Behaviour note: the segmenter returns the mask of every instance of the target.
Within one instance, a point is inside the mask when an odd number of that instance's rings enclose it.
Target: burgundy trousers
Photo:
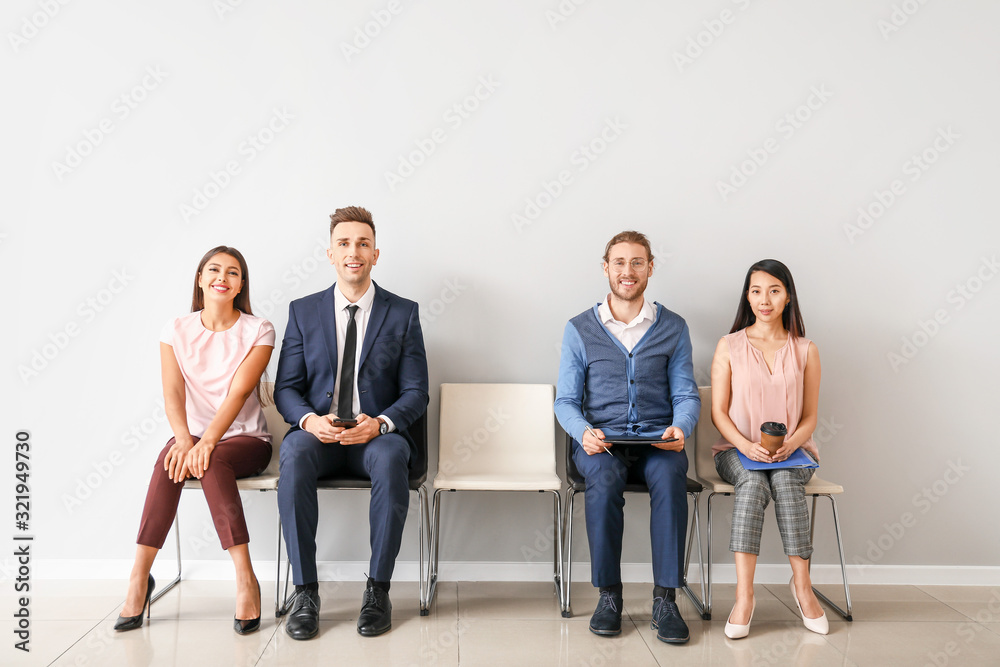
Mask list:
[[[250,542],[236,479],[256,475],[263,472],[270,462],[272,447],[270,443],[248,436],[236,436],[219,442],[213,450],[205,473],[200,481],[223,549]],[[164,458],[176,440],[172,437],[160,453],[155,465],[148,489],[137,539],[138,544],[161,549],[175,517],[184,482],[176,483],[169,478],[164,466]],[[199,438],[193,438],[196,444]]]

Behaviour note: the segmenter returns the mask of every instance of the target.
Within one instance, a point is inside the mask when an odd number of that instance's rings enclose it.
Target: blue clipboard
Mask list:
[[[746,470],[770,470],[794,468],[817,468],[820,466],[800,448],[795,451],[788,459],[780,462],[771,463],[752,461],[740,452],[738,454],[741,463]]]

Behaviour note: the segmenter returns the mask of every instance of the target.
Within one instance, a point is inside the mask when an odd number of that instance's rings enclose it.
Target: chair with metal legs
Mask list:
[[[705,605],[706,593],[706,584],[700,523],[699,499],[704,487],[693,479],[687,478],[686,494],[692,499],[692,515],[685,554],[682,588],[698,612],[704,620],[710,620],[711,616]],[[586,489],[585,479],[579,472],[572,457],[573,438],[566,434],[566,472],[568,481],[566,518],[564,523],[567,533],[564,542],[566,551],[564,608],[561,616],[568,618],[572,616],[571,604],[573,516],[575,495],[579,493],[584,493]],[[692,548],[696,543],[698,551],[698,568],[701,591],[701,598],[692,590],[687,579],[690,566]],[[631,482],[625,485],[625,492],[649,494],[649,489],[645,483]]]
[[[240,491],[276,492],[278,483],[279,450],[283,437],[289,428],[273,403],[263,408],[269,430],[272,436],[272,455],[268,467],[261,475],[238,479],[237,486]],[[174,530],[176,541],[177,574],[173,580],[160,589],[151,597],[150,604],[155,602],[179,583],[182,578],[181,540],[180,536],[179,516],[175,516]],[[277,528],[277,556],[275,610],[277,616],[279,607],[281,544],[281,525],[279,516]],[[190,479],[184,483],[184,490],[203,489],[200,480]],[[271,396],[273,383],[268,382],[261,385],[262,394]]]
[[[438,471],[434,481],[428,584],[425,606],[430,608],[436,592],[440,551],[441,521],[441,500],[444,492],[469,491],[526,491],[553,494],[555,537],[553,560],[553,579],[560,609],[564,609],[562,579],[562,532],[561,481],[556,472],[555,447],[556,432],[553,408],[555,393],[553,385],[537,384],[458,384],[446,383],[441,385]]]
[[[713,520],[712,501],[716,495],[731,496],[735,491],[734,487],[722,480],[716,469],[711,447],[721,438],[711,419],[711,386],[699,387],[701,402],[701,413],[697,428],[695,459],[696,465],[696,475],[701,483],[710,491],[707,501],[708,548],[706,613],[711,613],[712,597],[712,558]],[[846,611],[813,586],[813,590],[817,597],[848,621],[852,621],[852,606],[847,575],[838,510],[834,496],[843,493],[843,486],[821,479],[815,474],[806,485],[805,494],[813,497],[810,519],[810,541],[814,535],[817,499],[821,496],[828,498],[831,503],[835,533],[838,547],[846,604]],[[809,564],[811,569],[812,562],[811,558]]]
[[[410,462],[408,480],[409,490],[417,492],[419,517],[418,522],[419,560],[418,566],[420,615],[428,615],[428,610],[425,604],[426,572],[425,551],[429,533],[429,512],[427,494],[425,484],[427,476],[427,416],[425,411],[410,427],[409,432],[416,443],[416,455]],[[371,479],[349,476],[340,476],[317,480],[317,490],[371,490]],[[280,617],[288,612],[292,597],[288,592],[290,578],[290,561],[286,566],[284,593],[275,599],[284,600],[276,610],[276,616]],[[280,540],[279,542],[279,569],[280,567]]]

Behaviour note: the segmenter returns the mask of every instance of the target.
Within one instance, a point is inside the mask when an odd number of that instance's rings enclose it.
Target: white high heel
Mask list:
[[[728,618],[725,627],[725,635],[731,639],[737,639],[744,638],[749,635],[749,630],[756,604],[756,598],[754,601],[748,622],[744,625],[732,624]],[[732,612],[729,617],[731,619]]]
[[[814,618],[810,618],[806,617],[797,598],[794,583],[794,576],[789,583],[792,596],[802,617],[804,625],[807,629],[818,634],[824,635],[828,634],[829,630],[828,620],[824,611],[820,617]]]

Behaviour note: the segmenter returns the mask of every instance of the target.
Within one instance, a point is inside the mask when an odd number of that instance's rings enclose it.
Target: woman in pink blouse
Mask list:
[[[245,259],[237,249],[220,245],[204,255],[196,271],[191,313],[171,320],[161,333],[160,358],[166,415],[174,435],[159,455],[149,485],[137,540],[138,545],[126,600],[114,629],[122,631],[141,627],[155,582],[149,570],[172,525],[185,479],[200,479],[223,548],[229,552],[236,568],[237,596],[234,630],[242,635],[259,629],[261,612],[260,587],[253,571],[248,546],[249,536],[235,479],[259,474],[268,466],[271,456],[271,439],[261,407],[260,380],[273,350],[276,335],[270,321],[251,315],[248,268]]]
[[[712,420],[723,438],[712,448],[720,476],[736,488],[730,547],[735,553],[737,581],[736,601],[725,628],[726,635],[735,639],[747,636],[755,605],[753,582],[765,509],[773,496],[781,540],[794,574],[789,586],[807,628],[823,635],[829,631],[826,616],[813,592],[808,568],[812,550],[804,486],[813,475],[813,469],[783,468],[749,471],[744,468],[737,451],[751,460],[768,463],[783,461],[801,447],[815,462],[820,458],[812,434],[816,426],[821,369],[817,346],[806,337],[792,277],[785,264],[773,259],[757,262],[748,270],[732,332],[719,341],[712,364]],[[766,422],[780,422],[787,426],[786,440],[773,456],[761,444],[761,425]]]

